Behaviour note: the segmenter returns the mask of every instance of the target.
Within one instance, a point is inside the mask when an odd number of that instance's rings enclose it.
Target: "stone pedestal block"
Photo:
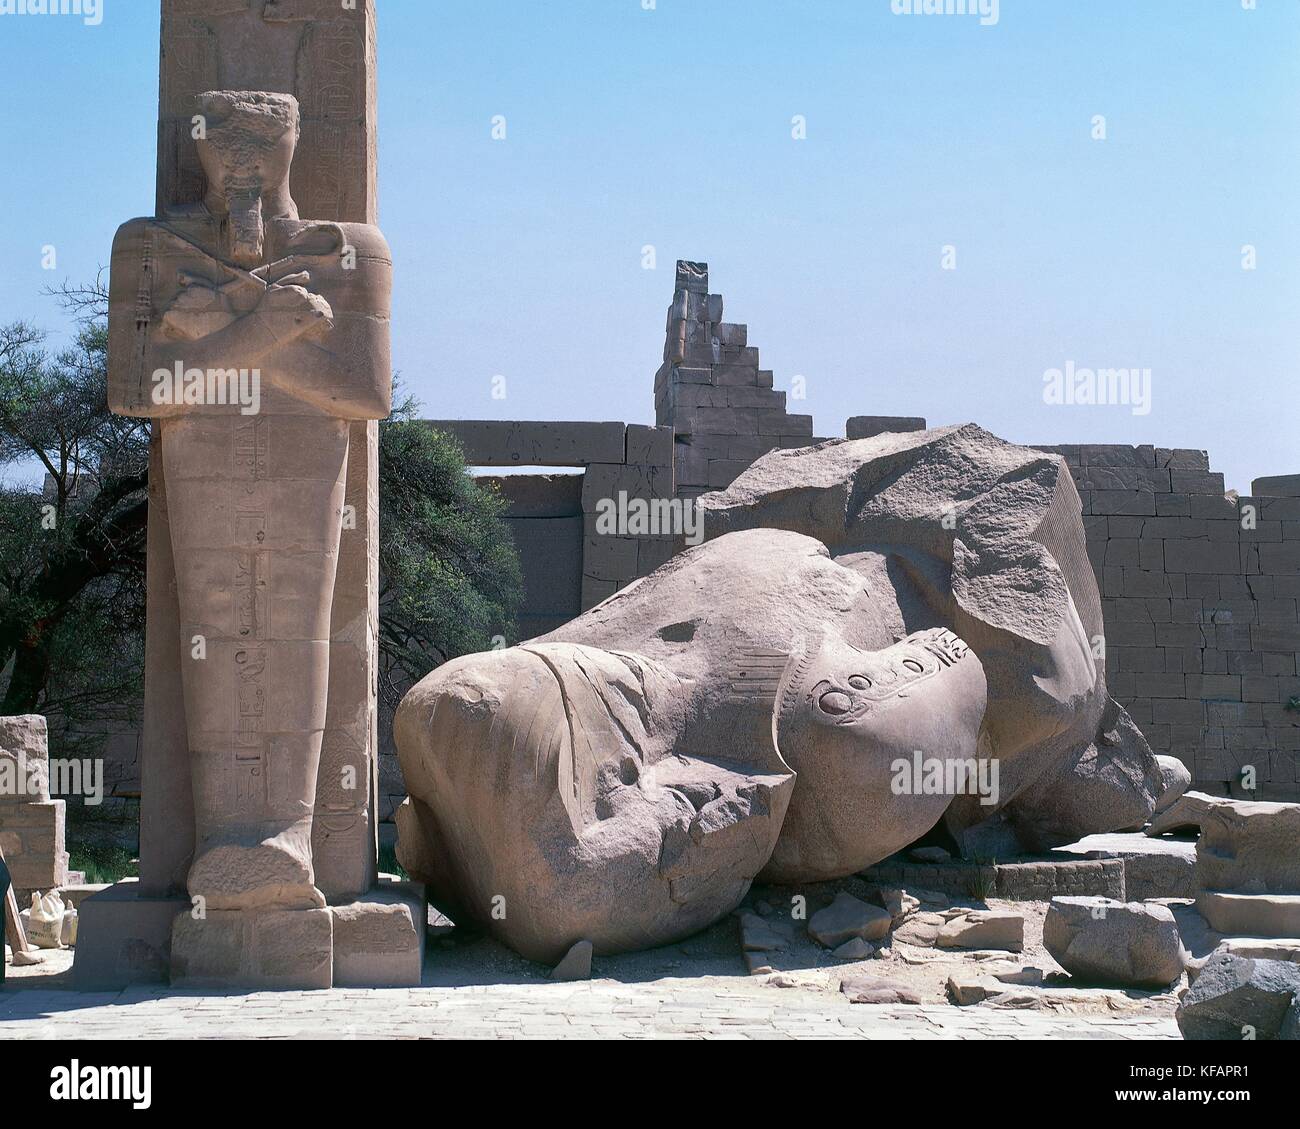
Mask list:
[[[1205,891],[1197,896],[1196,908],[1216,931],[1231,936],[1286,938],[1300,937],[1300,894],[1252,894]]]
[[[79,902],[78,944],[73,969],[73,984],[78,991],[117,991],[133,984],[167,982],[170,962],[172,924],[178,913],[188,909],[191,901],[184,895],[154,895],[142,889],[139,882],[133,879],[116,884]]]
[[[47,800],[42,802],[7,805],[0,809],[0,846],[8,862],[15,891],[23,901],[33,891],[47,892],[65,884],[67,880],[68,857],[65,847],[65,800]]]
[[[420,985],[427,917],[427,907],[423,886],[412,883],[385,883],[355,902],[329,908],[333,918],[333,981],[335,987],[414,987]]]
[[[172,928],[170,969],[173,988],[228,988],[234,985],[251,990],[296,990],[329,989],[333,983],[333,912],[329,909],[239,911],[231,910],[210,911],[203,920],[196,920],[188,910],[175,916]]]

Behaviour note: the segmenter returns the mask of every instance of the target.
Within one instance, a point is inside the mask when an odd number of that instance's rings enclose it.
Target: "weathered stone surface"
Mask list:
[[[1169,986],[1181,977],[1186,957],[1174,915],[1165,906],[1135,902],[1121,903],[1102,898],[1053,897],[1044,924],[1044,946],[1061,967],[1080,980],[1109,985],[1156,988]]]
[[[1165,811],[1187,791],[1192,781],[1192,774],[1184,762],[1175,756],[1157,755],[1156,759],[1159,765],[1161,776],[1161,789],[1157,798],[1154,815]]]
[[[854,937],[834,949],[832,954],[836,959],[844,961],[861,961],[869,958],[875,953],[875,947],[859,937]]]
[[[1185,1039],[1212,1040],[1275,1039],[1280,1035],[1300,989],[1300,965],[1288,962],[1248,959],[1225,952],[1212,956],[1182,1000],[1175,1017]]]
[[[983,911],[975,910],[962,913],[947,920],[939,930],[936,940],[937,948],[987,949],[1003,949],[1014,952],[1022,951],[1024,943],[1024,917],[1019,914],[996,911]]]
[[[385,882],[361,899],[329,908],[333,918],[333,986],[341,987],[415,987],[421,983],[427,915],[423,891],[413,884]]]
[[[952,1002],[958,1006],[968,1006],[979,1003],[989,998],[1003,994],[1008,990],[1006,984],[994,977],[965,974],[954,974],[948,978],[946,988]]]
[[[191,906],[189,899],[182,895],[151,895],[136,881],[127,879],[87,898],[79,904],[79,941],[73,967],[73,984],[78,991],[119,991],[133,984],[165,983],[169,977],[172,925],[179,914]]]
[[[333,981],[333,913],[327,908],[300,910],[210,910],[205,919],[196,920],[189,910],[178,915],[173,923],[171,945],[171,984],[177,988],[218,988],[233,985],[263,990],[306,990],[331,988]]]
[[[204,899],[206,921],[177,920],[170,964],[178,977],[215,985],[318,986],[332,980],[330,897],[351,933],[369,935],[386,911],[347,919],[340,903],[364,894],[376,878],[377,421],[388,414],[392,390],[388,343],[391,260],[376,218],[374,4],[297,0],[291,5],[207,5],[165,0],[157,218],[126,223],[115,240],[109,302],[110,408],[155,420],[150,469],[149,582],[141,844],[146,895],[121,902],[143,920],[120,931],[128,939],[153,920],[143,908],[183,887]],[[199,397],[157,396],[156,372],[175,369],[186,376],[208,369]],[[83,950],[99,945],[91,914],[81,925]],[[239,389],[220,384],[242,371]],[[424,928],[407,913],[410,935]],[[199,112],[207,129],[190,132]]]
[[[1145,819],[1155,801],[1156,764],[1128,719],[1108,698],[1089,641],[1101,622],[1099,601],[1085,551],[1076,494],[1060,459],[1004,443],[967,426],[773,452],[748,469],[728,491],[701,500],[709,539],[565,626],[520,648],[449,662],[412,690],[397,715],[397,743],[411,797],[401,848],[406,865],[451,908],[477,918],[524,954],[554,960],[578,937],[590,939],[598,952],[657,944],[685,935],[735,908],[757,871],[776,883],[844,877],[914,842],[942,819],[958,838],[999,811],[1031,839]],[[952,626],[973,632],[997,667],[995,698],[981,660]],[[1027,808],[1015,798],[1050,780]],[[491,914],[493,897],[514,908]]]
[[[1275,960],[1300,964],[1300,939],[1277,938],[1271,939],[1244,937],[1230,937],[1224,939],[1214,951],[1246,958]]]
[[[1096,739],[1073,756],[1066,771],[1031,789],[1025,803],[1032,809],[1022,814],[1018,826],[1021,834],[1040,847],[1056,845],[1087,833],[1141,829],[1151,816],[1161,791],[1160,767],[1146,739],[1123,707],[1108,697]]]
[[[1196,879],[1196,844],[1194,840],[1182,838],[1153,837],[1140,833],[1116,833],[1088,836],[1076,843],[1056,848],[1054,854],[1063,854],[1113,856],[1124,861],[1124,889],[1119,900],[1139,902],[1157,898],[1194,898],[1198,890]],[[1078,894],[1092,894],[1100,891],[1077,891]]]
[[[1293,498],[1300,498],[1300,475],[1282,475],[1257,478],[1253,480],[1251,494],[1256,497]]]
[[[1028,847],[1040,849],[1093,832],[1116,830],[1146,821],[1160,783],[1155,758],[1121,708],[1107,700],[1104,671],[1094,659],[1091,641],[1103,633],[1100,599],[1087,551],[1077,492],[1061,457],[1006,444],[972,424],[773,452],[760,458],[724,492],[701,497],[707,537],[763,526],[800,532],[824,542],[836,559],[859,572],[870,587],[891,594],[908,625],[926,621],[950,626],[980,660],[987,678],[989,707],[981,733],[1000,770],[998,802],[984,805],[980,796],[955,796],[942,818],[957,839],[1002,809]],[[782,838],[797,839],[821,798],[803,787],[804,764],[790,762],[801,775]],[[1056,672],[1049,680],[1034,677],[1043,668]]]
[[[1216,797],[1196,791],[1189,791],[1180,796],[1170,807],[1156,815],[1146,830],[1146,835],[1155,836],[1177,832],[1199,831],[1208,814],[1217,804],[1228,802],[1225,797]]]
[[[842,890],[836,896],[832,904],[814,913],[808,922],[808,934],[827,948],[834,949],[853,938],[869,941],[879,940],[887,934],[892,924],[892,916],[888,911],[866,903]]]
[[[865,973],[849,972],[840,982],[840,991],[854,1004],[921,1004],[921,994],[909,985]]]
[[[534,959],[556,961],[577,937],[589,939],[599,953],[649,947],[686,936],[736,908],[772,849],[792,781],[768,735],[767,747],[747,741],[750,732],[727,728],[735,713],[702,719],[686,682],[666,664],[650,656],[540,641],[523,647],[449,662],[409,692],[397,714],[394,732],[412,802],[399,833],[399,854],[409,872],[428,883],[433,900],[482,921],[516,950]],[[492,914],[494,899],[504,899],[505,914]],[[721,670],[713,683],[719,692],[728,685]]]
[[[1197,895],[1196,908],[1219,934],[1269,938],[1289,938],[1300,937],[1300,894],[1254,894],[1203,890]]]
[[[856,416],[848,419],[846,423],[846,437],[851,440],[872,438],[878,434],[922,431],[926,429],[926,419],[919,417],[884,416]]]
[[[551,973],[550,978],[558,982],[573,982],[590,979],[592,970],[593,944],[589,941],[583,940],[574,944]]]
[[[1300,893],[1300,804],[1224,800],[1206,808],[1200,819],[1201,835],[1197,849],[1198,881],[1205,890],[1250,893]]]
[[[49,800],[47,726],[45,717],[40,715],[19,715],[0,718],[0,809],[7,805]],[[0,810],[0,827],[3,827],[4,813]]]
[[[742,946],[745,952],[761,952],[785,950],[789,948],[791,937],[780,922],[749,913],[740,916]]]

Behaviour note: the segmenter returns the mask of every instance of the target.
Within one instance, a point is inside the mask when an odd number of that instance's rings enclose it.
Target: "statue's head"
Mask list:
[[[767,873],[779,882],[793,875],[830,877],[870,865],[920,838],[936,824],[954,798],[948,778],[959,784],[972,764],[977,769],[981,727],[988,694],[980,660],[950,630],[932,629],[912,635],[880,651],[861,650],[831,631],[808,639],[786,668],[778,695],[774,725],[779,751],[798,777],[782,836]]]
[[[254,266],[263,262],[265,218],[299,218],[289,190],[289,174],[300,130],[299,103],[288,94],[239,91],[211,91],[199,95],[199,112],[202,118],[202,133],[198,140],[198,153],[208,180],[207,208],[228,222],[233,260],[243,266]]]

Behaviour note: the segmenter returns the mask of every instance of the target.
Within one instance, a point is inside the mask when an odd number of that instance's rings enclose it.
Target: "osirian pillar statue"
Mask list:
[[[389,316],[391,260],[385,239],[373,225],[302,220],[290,192],[289,178],[300,129],[299,106],[292,94],[212,90],[197,100],[198,150],[208,187],[202,203],[124,225],[114,243],[110,303],[110,401],[114,412],[157,419],[161,470],[165,476],[195,833],[187,884],[198,923],[216,911],[323,911],[327,901],[315,881],[312,844],[319,769],[329,701],[331,616],[342,532],[351,517],[344,502],[351,422],[384,418],[390,410]],[[206,931],[186,924],[186,936]]]

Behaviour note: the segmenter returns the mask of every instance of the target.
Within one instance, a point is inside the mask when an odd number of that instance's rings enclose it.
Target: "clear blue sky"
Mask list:
[[[653,420],[652,377],[659,361],[676,257],[707,259],[731,320],[744,321],[781,388],[801,373],[818,434],[839,435],[849,414],[924,414],[933,424],[973,420],[1017,442],[1131,442],[1209,448],[1213,465],[1243,492],[1256,475],[1300,472],[1300,337],[1300,5],[1293,0],[1148,0],[1003,0],[995,27],[964,16],[894,16],[887,0],[660,0],[650,12],[635,0],[380,0],[381,220],[398,259],[394,330],[395,362],[432,417]],[[157,86],[157,4],[151,0],[105,0],[101,27],[64,17],[0,16],[0,318],[63,324],[42,285],[94,276],[121,221],[152,210]],[[1047,406],[1042,374],[1071,360],[1080,366],[1151,368],[1152,412],[1138,417],[1126,406]],[[41,270],[43,245],[58,248],[58,271]],[[1241,270],[1242,245],[1257,247],[1258,270]],[[940,270],[943,245],[957,247],[957,270]],[[1089,136],[1095,114],[1107,117],[1107,141]],[[657,248],[658,270],[642,270],[641,248]],[[507,140],[491,139],[491,117],[506,117]],[[491,398],[493,375],[507,376],[507,399]],[[807,140],[790,137],[795,114],[807,118]]]

